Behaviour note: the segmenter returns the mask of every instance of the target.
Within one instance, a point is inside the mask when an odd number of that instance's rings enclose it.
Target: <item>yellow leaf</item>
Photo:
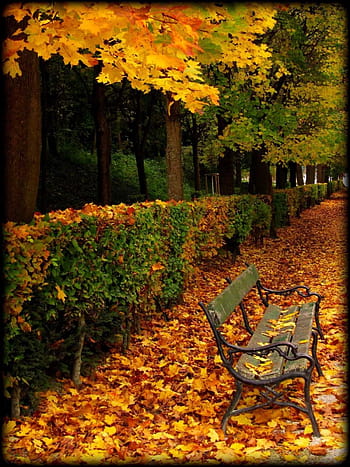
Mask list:
[[[275,428],[277,425],[277,421],[274,419],[269,421],[268,420],[267,425],[271,428]]]
[[[220,355],[215,355],[214,359],[214,363],[221,363],[222,361]]]
[[[233,463],[239,459],[239,458],[235,452],[231,449],[227,447],[222,449],[216,453],[215,458],[217,460],[226,463]]]
[[[61,289],[59,285],[56,285],[55,287],[57,291],[57,297],[58,299],[63,301],[64,302],[65,302],[66,296],[66,295],[63,290],[64,289]]]
[[[159,262],[154,264],[153,264],[151,268],[152,272],[164,269],[164,266],[160,263]]]
[[[208,430],[208,434],[207,434],[211,441],[214,442],[219,441],[220,438],[215,429],[212,428]]]
[[[23,425],[20,431],[16,432],[16,436],[18,437],[27,436],[28,434],[31,430],[31,426],[29,425]]]
[[[309,434],[313,432],[313,429],[311,424],[310,424],[306,426],[304,430],[304,434],[307,435],[305,434]]]
[[[173,423],[173,426],[175,430],[180,432],[184,432],[188,430],[188,425],[185,424],[183,420],[181,420]]]
[[[231,450],[232,449],[238,451],[240,451],[245,448],[245,445],[242,443],[236,442],[230,445]]]
[[[111,415],[107,414],[104,418],[104,420],[107,425],[111,425],[116,422],[116,418],[117,418],[115,414]]]
[[[18,23],[19,22],[27,15],[28,15],[28,11],[24,8],[22,10],[22,4],[20,3],[14,3],[5,7],[3,11],[3,16],[14,16],[14,17]]]
[[[107,435],[111,435],[110,436],[115,434],[117,430],[115,426],[106,426],[103,432],[109,434]]]
[[[176,437],[171,434],[166,432],[158,432],[151,435],[153,439],[165,439],[163,438],[173,439]]]
[[[43,437],[42,440],[48,447],[54,443],[58,442],[57,441],[51,438],[47,437]]]
[[[7,59],[3,64],[3,65],[2,69],[4,74],[8,74],[13,78],[14,78],[18,75],[19,76],[23,75],[19,65],[18,61],[11,57],[11,59]]]
[[[247,415],[241,414],[236,416],[235,416],[230,420],[234,421],[240,425],[251,425],[251,421],[249,417]]]
[[[296,438],[294,442],[297,446],[302,447],[307,447],[309,444],[311,439],[303,437],[298,437],[300,438]]]
[[[6,435],[10,433],[16,426],[16,421],[13,420],[9,420],[3,424],[3,434]]]

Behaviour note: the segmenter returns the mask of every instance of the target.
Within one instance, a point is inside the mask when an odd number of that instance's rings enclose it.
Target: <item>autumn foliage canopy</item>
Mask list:
[[[59,2],[54,4],[37,3],[11,4],[5,9],[4,16],[13,17],[18,23],[18,29],[3,43],[4,57],[4,71],[14,77],[21,74],[18,58],[23,49],[33,50],[46,60],[54,54],[62,55],[65,64],[75,65],[82,63],[89,67],[101,63],[103,67],[97,79],[101,83],[116,83],[126,77],[134,88],[146,92],[153,88],[171,92],[174,100],[182,100],[190,111],[199,111],[205,103],[218,103],[219,92],[217,88],[205,83],[200,65],[218,62],[231,63],[241,66],[263,64],[270,55],[265,44],[254,43],[255,36],[273,26],[275,9],[267,5],[231,5],[220,6],[208,3],[199,5],[183,4],[164,4],[104,3],[89,3]]]

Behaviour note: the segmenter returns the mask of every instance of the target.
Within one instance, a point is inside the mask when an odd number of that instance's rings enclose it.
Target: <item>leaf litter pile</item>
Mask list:
[[[5,460],[14,463],[114,464],[119,463],[269,463],[273,462],[338,463],[345,459],[346,453],[346,286],[347,282],[346,259],[346,200],[343,194],[335,194],[332,198],[302,213],[301,218],[292,219],[291,225],[278,230],[278,239],[266,239],[262,248],[249,241],[241,246],[241,254],[234,265],[229,257],[222,255],[200,268],[196,278],[185,292],[183,303],[167,311],[169,322],[159,317],[143,321],[141,335],[133,335],[130,348],[124,356],[116,347],[90,377],[85,377],[79,390],[68,380],[61,381],[61,389],[41,394],[41,402],[34,415],[15,420],[6,420],[3,426],[3,453]],[[203,313],[197,305],[198,301],[210,302],[226,285],[225,276],[234,277],[244,270],[244,261],[257,265],[264,286],[272,288],[283,288],[304,283],[323,295],[320,317],[326,340],[319,340],[318,353],[324,376],[319,377],[315,370],[311,390],[315,414],[321,430],[321,438],[313,438],[308,416],[290,407],[256,410],[230,418],[226,437],[220,429],[221,419],[229,403],[234,387],[234,380],[221,365],[211,331]],[[242,329],[241,316],[238,312],[228,326],[232,341],[243,346],[247,341],[247,333]],[[253,404],[258,390],[247,388],[241,403]],[[249,308],[253,322],[259,320],[261,309],[255,310],[252,301]],[[295,397],[302,394],[302,382],[294,379]]]

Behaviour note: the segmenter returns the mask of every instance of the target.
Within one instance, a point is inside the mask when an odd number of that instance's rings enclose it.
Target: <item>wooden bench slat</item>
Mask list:
[[[235,308],[240,304],[243,299],[255,285],[259,277],[258,272],[254,265],[251,265],[224,289],[207,307],[214,319],[215,324],[218,326],[225,322]]]
[[[299,307],[296,305],[290,306],[284,313],[281,309],[281,313],[278,324],[283,324],[286,326],[278,331],[279,333],[278,335],[272,338],[271,343],[284,342],[290,342],[293,335],[294,329],[295,324]],[[273,352],[270,356],[271,361],[273,362],[273,366],[271,372],[265,374],[265,377],[269,377],[283,373],[283,367],[286,361],[278,352]],[[288,349],[286,347],[282,347],[282,350],[288,353]]]
[[[310,340],[312,332],[312,326],[314,318],[316,304],[314,302],[310,303],[306,303],[301,306],[300,312],[298,316],[296,328],[293,337],[292,341],[298,348],[298,353],[303,354],[308,354],[310,345]],[[287,361],[285,367],[286,372],[297,370],[305,369],[309,364],[306,358],[293,361]]]
[[[261,320],[257,326],[246,348],[254,348],[258,347],[263,344],[268,344],[271,342],[271,338],[264,334],[269,330],[268,324],[271,319],[279,319],[281,309],[276,305],[269,305],[264,314]],[[253,371],[249,369],[249,365],[259,366],[260,361],[253,356],[247,354],[243,354],[240,358],[237,364],[236,369],[244,376],[248,378],[253,378],[256,376]]]
[[[275,305],[270,305],[258,325],[246,348],[255,348],[265,344],[281,342],[291,342],[298,346],[298,353],[308,353],[314,315],[315,303],[309,303],[301,306],[293,305],[284,311]],[[288,361],[277,352],[273,352],[266,358],[272,363],[268,364],[252,355],[243,354],[238,361],[236,368],[241,374],[248,378],[270,378],[286,372],[305,369],[309,362],[305,359],[301,359],[294,361]],[[271,320],[276,320],[276,336],[267,336],[275,331],[271,328]],[[280,326],[285,324],[285,331]],[[284,348],[284,352],[288,353],[288,349]]]

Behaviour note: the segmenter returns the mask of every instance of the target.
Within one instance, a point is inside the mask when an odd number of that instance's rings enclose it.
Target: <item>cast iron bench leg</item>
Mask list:
[[[239,381],[236,380],[236,391],[230,405],[226,411],[224,416],[222,420],[222,424],[221,425],[224,432],[226,435],[226,430],[228,421],[232,413],[236,407],[241,397],[242,392],[243,388],[243,384]]]
[[[310,395],[311,373],[309,376],[305,378],[304,392],[306,408],[311,422],[313,430],[313,434],[314,436],[319,438],[321,436],[320,433],[319,429],[318,424],[315,417],[312,406]]]

